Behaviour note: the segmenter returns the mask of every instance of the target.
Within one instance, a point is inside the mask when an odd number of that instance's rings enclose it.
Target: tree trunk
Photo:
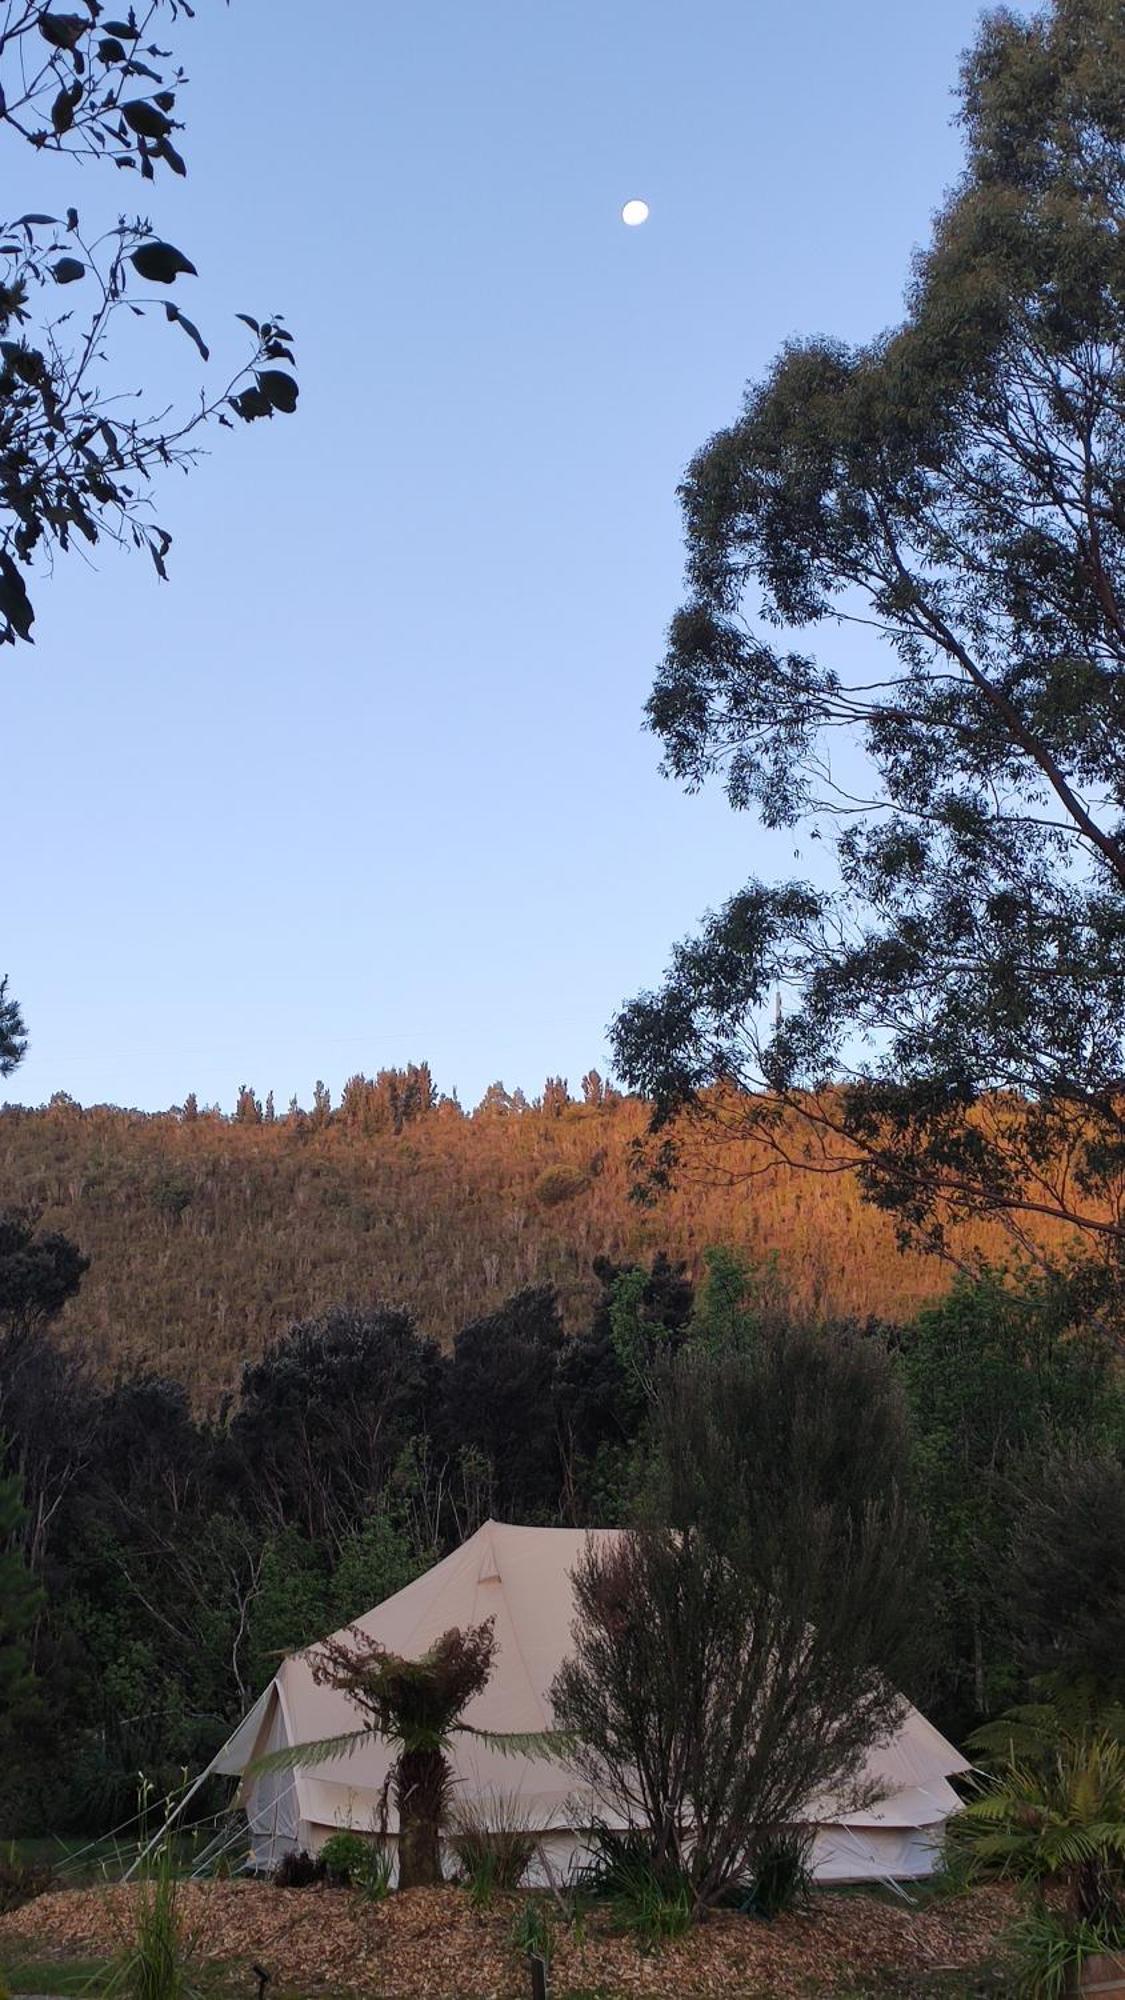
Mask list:
[[[399,1889],[437,1886],[442,1882],[440,1836],[448,1792],[449,1770],[441,1750],[403,1751],[397,1763],[395,1789],[399,1823]]]

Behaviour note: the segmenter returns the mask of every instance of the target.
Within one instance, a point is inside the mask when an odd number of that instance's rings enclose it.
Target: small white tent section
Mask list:
[[[572,1572],[590,1538],[586,1531],[513,1526],[490,1521],[450,1556],[355,1623],[362,1632],[395,1653],[417,1658],[448,1629],[494,1619],[498,1654],[489,1684],[465,1712],[469,1724],[500,1733],[550,1729],[549,1686],[571,1647]],[[254,1864],[265,1869],[294,1847],[315,1853],[338,1828],[375,1829],[392,1751],[375,1737],[352,1755],[305,1769],[260,1774],[250,1767],[273,1750],[354,1731],[360,1718],[347,1698],[314,1682],[307,1654],[289,1657],[209,1769],[242,1778],[237,1799],[249,1818]],[[919,1877],[931,1872],[942,1823],[959,1802],[947,1779],[968,1767],[957,1751],[912,1707],[894,1737],[871,1754],[866,1772],[883,1794],[878,1804],[860,1813],[826,1797],[809,1814],[818,1825],[812,1863],[818,1878],[833,1880]],[[552,1870],[563,1877],[583,1849],[582,1831],[599,1813],[572,1773],[554,1761],[508,1756],[463,1736],[454,1740],[453,1761],[458,1794],[465,1798],[516,1797],[522,1817],[539,1833]],[[593,1531],[595,1542],[606,1541],[617,1531]],[[392,1806],[387,1831],[397,1832]]]

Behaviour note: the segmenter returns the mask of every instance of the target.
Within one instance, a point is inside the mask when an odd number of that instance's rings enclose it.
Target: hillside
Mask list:
[[[522,1285],[554,1283],[572,1326],[594,1293],[593,1259],[645,1260],[661,1249],[695,1267],[709,1243],[730,1243],[761,1257],[775,1252],[797,1297],[831,1312],[900,1316],[948,1287],[950,1271],[939,1262],[898,1252],[888,1219],[862,1204],[850,1178],[781,1169],[732,1189],[686,1183],[646,1208],[632,1202],[630,1144],[644,1129],[644,1106],[633,1100],[467,1116],[445,1103],[401,1124],[339,1112],[320,1122],[304,1113],[270,1122],[79,1107],[66,1099],[34,1112],[10,1106],[0,1111],[0,1204],[36,1207],[45,1226],[65,1230],[94,1261],[79,1296],[65,1311],[61,1330],[106,1374],[142,1359],[189,1382],[200,1404],[210,1403],[237,1380],[238,1367],[290,1321],[337,1301],[379,1298],[410,1305],[424,1327],[444,1339]],[[1006,1254],[1002,1231],[981,1229],[965,1240],[992,1257]]]

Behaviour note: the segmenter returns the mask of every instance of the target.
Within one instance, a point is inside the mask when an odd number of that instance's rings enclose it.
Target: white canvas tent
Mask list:
[[[396,1653],[418,1657],[446,1630],[494,1619],[498,1649],[491,1681],[465,1712],[467,1722],[493,1732],[539,1732],[552,1726],[547,1690],[570,1647],[573,1606],[570,1576],[587,1543],[586,1531],[515,1526],[489,1521],[448,1558],[355,1622],[360,1630]],[[265,1869],[294,1847],[314,1853],[337,1828],[374,1829],[391,1753],[376,1737],[352,1755],[306,1769],[261,1774],[249,1768],[270,1751],[355,1730],[358,1713],[343,1695],[314,1683],[307,1654],[288,1658],[208,1769],[240,1778],[238,1802],[248,1815],[254,1864]],[[959,1802],[947,1779],[969,1768],[962,1756],[912,1707],[894,1737],[871,1753],[866,1772],[882,1793],[878,1803],[862,1812],[826,1798],[813,1804],[809,1816],[818,1826],[813,1855],[814,1871],[820,1880],[906,1879],[931,1873],[942,1823]],[[549,1760],[511,1757],[462,1736],[453,1756],[457,1786],[463,1797],[517,1796],[523,1817],[539,1832],[551,1869],[562,1878],[583,1850],[582,1828],[605,1814],[563,1766]],[[599,1542],[617,1531],[594,1531]],[[392,1809],[387,1831],[396,1832]]]

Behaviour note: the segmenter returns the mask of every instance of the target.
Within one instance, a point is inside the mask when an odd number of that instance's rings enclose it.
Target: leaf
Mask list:
[[[56,135],[62,136],[73,125],[75,108],[70,89],[62,89],[54,100],[51,110],[51,122]]]
[[[250,330],[254,332],[256,336],[260,335],[260,327],[258,321],[251,316],[243,313],[239,313],[234,316],[243,323],[247,325]]]
[[[121,114],[127,125],[141,137],[153,140],[163,139],[172,129],[170,121],[154,104],[145,99],[129,100],[121,106]]]
[[[122,40],[134,40],[138,38],[139,30],[136,24],[117,20],[111,20],[103,24],[104,33],[108,36],[118,38]]]
[[[153,101],[164,113],[171,113],[175,105],[175,93],[170,90],[165,90],[155,94]]]
[[[293,413],[297,406],[299,391],[298,385],[294,378],[283,371],[272,369],[257,372],[256,378],[259,389],[273,408],[286,413]]]
[[[39,17],[37,26],[41,35],[52,47],[62,50],[73,50],[90,26],[89,21],[78,15],[54,15],[45,11]]]
[[[173,147],[170,141],[166,137],[157,148],[158,156],[164,160],[177,175],[186,176],[187,171],[186,164],[179,152]]]
[[[30,213],[19,217],[13,227],[23,226],[27,227],[34,226],[57,225],[59,219],[49,215],[37,213]]]
[[[229,398],[230,405],[243,420],[249,422],[262,417],[272,418],[273,408],[267,397],[257,388],[251,386],[238,394]]]
[[[79,220],[78,211],[72,207],[67,209],[66,226],[67,230],[73,233],[78,231],[79,226]]]
[[[277,1771],[288,1771],[307,1768],[350,1755],[363,1744],[368,1743],[379,1733],[372,1727],[328,1738],[290,1746],[254,1760],[247,1768],[246,1775],[252,1776]]]
[[[34,612],[21,573],[8,555],[0,551],[0,613],[7,621],[11,631],[29,643],[34,643],[31,638],[31,626],[34,621]]]
[[[159,577],[164,581],[169,581],[164,559],[171,545],[172,537],[166,530],[155,528],[148,544],[150,553]]]
[[[166,302],[165,311],[168,319],[179,324],[194,343],[205,362],[209,360],[209,351],[196,325],[171,302]]]
[[[488,1747],[503,1754],[529,1758],[540,1758],[567,1762],[574,1756],[578,1740],[574,1733],[555,1730],[516,1732],[499,1732],[486,1730],[465,1724],[455,1725],[459,1733],[468,1734]]]
[[[114,36],[106,36],[98,43],[97,54],[101,62],[105,65],[124,63],[127,59],[127,53],[121,41]]]
[[[86,265],[76,257],[64,256],[52,268],[52,274],[56,282],[62,285],[73,283],[85,276]]]
[[[195,266],[174,246],[159,240],[153,240],[140,246],[130,255],[130,260],[138,274],[147,281],[163,284],[171,284],[178,274],[198,275]]]

